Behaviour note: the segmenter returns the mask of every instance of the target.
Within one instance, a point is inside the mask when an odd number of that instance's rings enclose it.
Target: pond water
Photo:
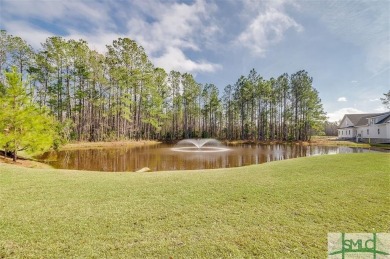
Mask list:
[[[308,146],[284,144],[264,145],[253,145],[247,144],[227,146],[228,150],[223,152],[177,152],[173,150],[174,145],[162,144],[156,145],[149,145],[137,147],[129,147],[94,149],[71,150],[45,153],[39,159],[49,164],[55,168],[84,170],[107,171],[136,171],[144,167],[147,167],[154,171],[204,169],[238,167],[247,165],[264,163],[272,161],[301,157],[319,155],[345,153],[352,153],[373,152],[367,149],[344,147]]]

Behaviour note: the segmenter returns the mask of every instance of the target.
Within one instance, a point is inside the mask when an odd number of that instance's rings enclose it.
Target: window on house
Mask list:
[[[350,129],[348,134],[350,135],[351,134],[350,131]]]
[[[369,129],[367,129],[367,135],[369,135]]]
[[[380,133],[380,129],[378,127],[378,136]]]

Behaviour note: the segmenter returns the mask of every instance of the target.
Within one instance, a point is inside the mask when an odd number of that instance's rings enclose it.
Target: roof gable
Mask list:
[[[343,119],[340,121],[339,128],[343,128],[350,127],[352,126],[353,128],[353,123],[351,121],[348,117],[347,115],[344,115]]]
[[[369,117],[373,117],[379,115],[377,114],[346,114],[342,120],[340,124],[340,126],[341,128],[343,124],[347,119],[353,124],[347,126],[359,126],[366,125],[368,124],[367,120]]]
[[[381,120],[375,123],[376,124],[382,124],[388,122],[390,122],[390,112],[386,112],[388,113],[381,113],[361,114],[345,114],[341,122],[340,123],[339,128],[343,128],[357,126],[363,126],[368,125],[368,120],[369,118],[373,118],[381,116],[385,116],[384,117],[379,119]]]

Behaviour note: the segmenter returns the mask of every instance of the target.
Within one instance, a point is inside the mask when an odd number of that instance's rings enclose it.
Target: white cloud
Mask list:
[[[41,47],[41,43],[44,43],[47,38],[53,36],[53,34],[45,30],[36,27],[31,25],[31,24],[19,21],[9,21],[5,26],[6,31],[7,29],[8,34],[12,34],[12,35],[21,37],[24,40],[29,44],[35,49],[39,49]]]
[[[107,49],[106,45],[111,44],[113,40],[117,39],[121,37],[127,37],[123,34],[119,34],[110,32],[101,31],[92,33],[80,33],[76,31],[72,30],[70,30],[70,34],[64,37],[65,39],[70,40],[68,39],[78,40],[82,39],[86,41],[87,42],[90,49],[98,51],[100,53],[104,54],[107,50]]]
[[[45,1],[41,0],[31,1],[22,1],[2,0],[2,6],[4,10],[2,14],[6,19],[11,17],[28,18],[48,22],[55,23],[55,25],[71,25],[77,28],[80,24],[81,21],[88,21],[89,23],[98,25],[107,23],[110,20],[107,11],[103,3],[100,3],[96,1],[93,2],[93,6],[88,3],[88,1],[77,1],[73,0],[63,1]]]
[[[141,9],[153,16],[154,21],[150,22],[144,19],[137,17],[132,18],[128,23],[128,28],[130,36],[142,45],[156,65],[162,67],[168,71],[172,69],[182,72],[213,72],[222,66],[205,61],[195,61],[187,57],[183,51],[188,50],[198,52],[201,50],[201,41],[219,30],[217,26],[209,23],[210,16],[213,11],[214,6],[202,0],[199,0],[190,5],[183,3],[162,3],[147,1],[138,4]]]
[[[217,64],[213,64],[208,62],[202,61],[196,62],[186,58],[184,54],[181,50],[177,48],[172,47],[167,49],[167,51],[160,57],[154,59],[155,63],[158,67],[164,67],[167,71],[176,70],[174,71],[191,72],[195,71],[204,72],[213,72],[221,68],[221,66]]]
[[[339,102],[347,102],[347,98],[345,97],[340,97],[336,100]]]
[[[333,112],[327,114],[329,122],[336,122],[341,120],[345,114],[353,114],[366,113],[362,111],[355,108],[350,107],[346,108],[343,108]]]
[[[86,2],[70,0],[68,1],[44,1],[40,0],[34,1],[25,1],[21,2],[15,1],[2,0],[4,7],[4,19],[8,21],[3,24],[4,28],[10,34],[21,37],[38,50],[48,37],[55,36],[61,36],[66,39],[74,39],[76,40],[83,39],[87,41],[92,49],[98,50],[100,52],[105,52],[105,45],[113,41],[118,35],[108,30],[112,23],[108,14],[107,8],[104,8],[103,3],[95,2],[93,6]],[[83,31],[79,27],[83,25],[88,27],[89,31]],[[45,22],[50,25],[43,28],[38,25]],[[31,19],[39,22],[30,22]]]
[[[49,32],[41,29],[28,23],[22,22],[11,22],[6,25],[5,29],[9,32],[12,32],[12,35],[16,36],[20,36],[29,44],[35,49],[41,49],[41,44],[45,42],[47,38],[54,36],[59,36]],[[100,53],[106,53],[106,45],[111,43],[115,39],[126,36],[124,35],[102,31],[91,33],[81,33],[75,30],[70,29],[67,36],[62,37],[67,40],[71,39],[78,40],[82,39],[87,41],[90,48],[99,52]]]
[[[302,26],[284,12],[284,1],[275,2],[264,10],[259,10],[256,17],[252,20],[250,22],[246,29],[238,36],[237,43],[250,49],[254,53],[260,56],[264,56],[267,49],[272,45],[282,41],[287,30],[293,29],[299,32],[303,30]]]
[[[154,1],[150,0],[138,1],[93,1],[93,5],[88,1],[45,1],[41,0],[20,2],[7,0],[1,0],[4,10],[0,22],[10,34],[20,36],[37,49],[49,36],[62,36],[66,39],[85,39],[91,48],[103,52],[107,51],[105,46],[119,37],[128,37],[134,40],[143,47],[152,61],[168,70],[174,68],[182,72],[214,72],[222,66],[206,61],[188,57],[186,51],[201,52],[213,39],[213,35],[219,32],[219,28],[211,21],[214,19],[212,15],[217,6],[212,3],[201,0],[197,0],[191,4],[168,1]],[[42,28],[27,21],[32,19],[44,23],[51,24]]]
[[[274,8],[280,10],[284,10],[287,5],[296,9],[300,9],[300,7],[297,1],[295,0],[276,0],[270,1],[248,0],[241,0],[243,7],[244,14],[248,14],[251,18],[254,14],[257,14],[262,11],[266,10],[268,8]],[[230,0],[233,2],[237,2],[237,0]]]

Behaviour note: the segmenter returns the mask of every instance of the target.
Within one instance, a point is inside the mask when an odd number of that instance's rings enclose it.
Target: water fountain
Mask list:
[[[224,152],[230,150],[219,141],[215,139],[185,139],[180,141],[170,150],[178,152],[199,152],[197,153],[204,152]]]

